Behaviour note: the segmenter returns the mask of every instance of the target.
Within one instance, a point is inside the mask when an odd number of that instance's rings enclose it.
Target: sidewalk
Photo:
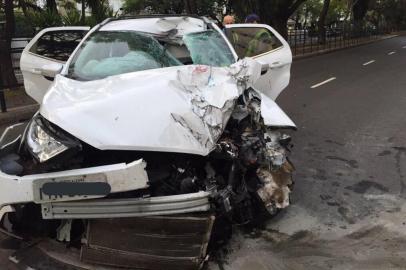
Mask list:
[[[360,38],[352,40],[347,41],[339,46],[336,45],[334,40],[322,45],[320,44],[316,44],[312,46],[312,49],[310,49],[310,46],[303,46],[293,51],[293,58],[296,60],[315,56],[332,52],[340,50],[343,50],[351,48],[365,45],[396,37],[403,34],[400,32],[396,33],[390,34],[380,36],[373,39],[367,38]]]
[[[10,125],[19,122],[25,121],[30,119],[35,112],[39,109],[39,105],[31,98],[26,94],[23,87],[18,87],[20,88],[8,89],[4,90],[5,97],[7,109],[7,112],[4,113],[0,112],[0,125]]]

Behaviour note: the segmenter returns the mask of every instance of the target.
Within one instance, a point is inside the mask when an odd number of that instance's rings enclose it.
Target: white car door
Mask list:
[[[281,35],[270,26],[262,24],[234,24],[226,26],[226,34],[240,59],[247,57],[251,57],[255,59],[266,67],[261,77],[254,86],[258,90],[262,92],[274,101],[284,89],[288,86],[290,79],[290,72],[292,61],[292,53],[289,45]]]
[[[52,83],[53,77],[45,75],[44,68],[53,64],[64,64],[89,30],[89,27],[55,27],[45,29],[38,33],[28,44],[23,51],[20,60],[20,68],[23,75],[25,89],[28,95],[30,96],[40,104],[43,98],[43,97]]]

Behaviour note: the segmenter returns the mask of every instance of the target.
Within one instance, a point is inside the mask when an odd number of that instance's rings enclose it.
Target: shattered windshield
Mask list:
[[[185,35],[183,39],[173,40],[166,39],[158,41],[155,37],[142,33],[133,31],[101,31],[93,33],[81,46],[69,66],[68,77],[79,80],[93,80],[102,79],[107,77],[131,72],[175,66],[193,64],[206,65],[220,67],[229,66],[235,62],[234,56],[223,37],[217,31],[211,30],[202,32],[198,32]]]
[[[196,64],[206,65],[220,67],[228,66],[234,63],[235,59],[233,54],[230,49],[223,37],[216,31],[212,30],[208,30],[208,31],[193,33],[185,35],[183,39],[190,52],[193,63]]]
[[[100,31],[93,34],[83,43],[69,67],[69,72],[68,76],[74,79],[85,80],[90,80],[101,79],[110,76],[126,73],[151,69],[180,65],[182,64],[168,52],[157,40],[150,36],[131,31],[114,32]]]

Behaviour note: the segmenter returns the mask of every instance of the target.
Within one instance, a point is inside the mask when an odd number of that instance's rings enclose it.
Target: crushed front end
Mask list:
[[[184,145],[174,145],[183,151],[159,151],[162,147],[143,149],[100,149],[76,135],[62,128],[65,122],[50,121],[49,112],[43,108],[28,124],[19,124],[7,129],[0,140],[0,217],[10,232],[20,235],[27,239],[49,238],[66,243],[72,248],[81,249],[81,262],[131,268],[135,265],[146,269],[162,269],[162,265],[182,265],[184,269],[196,269],[204,263],[209,243],[224,234],[215,232],[228,229],[232,224],[249,224],[265,214],[271,216],[289,205],[289,197],[293,184],[292,177],[293,167],[288,158],[291,137],[279,131],[284,127],[293,127],[288,120],[286,126],[279,123],[285,116],[273,102],[249,86],[250,78],[247,62],[241,62],[237,68],[216,71],[204,66],[189,67],[176,70],[176,81],[168,79],[170,87],[184,95],[183,100],[189,104],[190,111],[170,111],[170,125],[176,125],[177,134],[171,129],[165,129],[172,138],[184,138]],[[219,92],[209,95],[213,90],[220,91],[224,85],[234,85],[234,95]],[[196,153],[184,150],[191,145],[196,145]],[[161,134],[161,143],[168,139]],[[145,264],[152,260],[155,264]],[[98,133],[103,129],[92,131]],[[279,119],[274,118],[279,113]]]

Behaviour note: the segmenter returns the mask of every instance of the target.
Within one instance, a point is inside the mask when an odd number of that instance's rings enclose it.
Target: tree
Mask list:
[[[362,27],[362,22],[367,13],[369,7],[370,1],[371,0],[353,0],[354,2],[352,7],[354,24],[358,28]]]
[[[298,17],[295,22],[299,23],[305,27],[310,25],[314,27],[317,23],[319,19],[323,5],[322,1],[318,0],[307,0],[304,4],[303,3],[297,11],[295,16]]]
[[[365,18],[378,28],[383,25],[385,25],[394,28],[402,28],[406,26],[406,0],[373,0],[370,4],[370,9]]]
[[[186,12],[187,13],[192,14],[196,14],[198,13],[196,1],[194,0],[184,0],[184,4]]]
[[[102,21],[111,15],[110,9],[107,0],[87,0],[87,5],[91,10],[92,15],[96,22],[100,22]]]
[[[245,18],[245,16],[251,13],[256,13],[260,16],[263,23],[269,24],[275,27],[278,31],[281,34],[285,37],[287,37],[287,24],[288,20],[294,13],[306,0],[233,0],[230,5],[231,7],[240,19]]]
[[[42,9],[38,6],[36,5],[35,1],[31,0],[18,0],[17,2],[16,0],[17,6],[18,7],[22,9],[24,16],[26,16],[28,15],[28,11],[42,11]]]
[[[221,13],[222,9],[225,4],[226,0],[125,0],[123,7],[125,13],[149,13],[172,14],[180,14],[184,13],[215,17]]]
[[[52,13],[58,13],[57,9],[57,5],[55,0],[46,0],[46,9]]]
[[[4,0],[4,10],[6,22],[3,32],[0,32],[0,87],[12,87],[18,84],[14,73],[11,56],[11,42],[15,28],[14,7],[13,0]]]
[[[318,22],[319,39],[319,43],[324,44],[325,44],[326,40],[326,20],[330,5],[330,0],[324,0],[323,8],[322,9]]]
[[[85,25],[86,13],[86,2],[87,1],[83,0],[81,2],[81,21],[83,25]]]

